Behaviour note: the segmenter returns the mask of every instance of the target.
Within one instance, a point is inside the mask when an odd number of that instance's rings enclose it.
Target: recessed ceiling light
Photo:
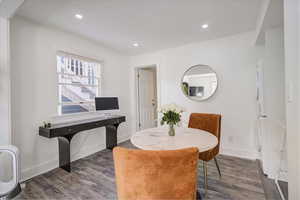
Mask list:
[[[202,27],[204,29],[208,28],[208,24],[203,24]]]
[[[139,45],[140,44],[136,43],[131,44],[135,47],[139,47]]]
[[[76,18],[81,20],[83,17],[84,16],[80,14],[76,14],[75,16]]]

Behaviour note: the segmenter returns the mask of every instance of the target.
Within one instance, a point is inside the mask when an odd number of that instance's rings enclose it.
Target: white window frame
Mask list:
[[[57,81],[56,83],[57,85],[58,100],[57,109],[58,115],[69,115],[82,113],[86,113],[96,111],[91,109],[86,112],[63,113],[62,112],[62,106],[67,105],[75,105],[90,104],[94,104],[95,106],[95,100],[91,101],[87,101],[69,102],[62,102],[61,97],[62,96],[60,88],[61,85],[69,85],[80,86],[95,87],[97,88],[96,93],[96,97],[101,95],[101,88],[102,84],[101,83],[102,77],[101,72],[102,74],[102,68],[103,62],[98,60],[81,56],[74,54],[69,53],[62,51],[57,51],[56,56],[56,61]],[[84,78],[82,77],[87,77],[89,76],[80,75],[76,75],[59,72],[57,58],[58,56],[62,56],[74,59],[74,60],[78,60],[86,62],[95,63],[99,65],[97,72],[93,77],[97,80],[98,84],[90,84],[70,83],[60,83],[59,81],[59,77],[60,75],[64,75],[77,77]]]

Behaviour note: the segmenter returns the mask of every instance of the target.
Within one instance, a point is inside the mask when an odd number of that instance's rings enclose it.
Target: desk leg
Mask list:
[[[58,137],[59,147],[59,167],[67,171],[67,172],[71,172],[70,152],[70,148],[71,140],[74,135],[68,135],[66,136]]]
[[[117,131],[119,124],[115,124],[113,125],[107,125],[106,128],[106,147],[107,149],[111,149],[112,150],[116,145],[117,147]]]

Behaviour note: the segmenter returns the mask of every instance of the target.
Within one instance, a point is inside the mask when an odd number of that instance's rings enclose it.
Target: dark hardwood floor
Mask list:
[[[278,190],[274,180],[273,179],[269,179],[265,174],[264,176],[262,168],[260,161],[257,161],[259,168],[260,175],[263,187],[264,187],[265,195],[267,200],[281,200],[280,194]],[[279,184],[285,198],[286,199],[288,199],[288,184],[287,182],[279,181]]]
[[[288,200],[288,183],[283,181],[279,181],[279,185],[286,200],[287,198]]]
[[[36,177],[26,182],[26,186],[16,199],[88,199],[107,200],[116,199],[116,194],[114,172],[112,153],[110,150],[104,150],[84,158],[76,161],[72,163],[72,173],[68,173],[60,168],[55,169],[42,175]],[[254,161],[227,156],[219,155],[218,159],[222,174],[220,179],[214,162],[209,162],[208,167],[208,195],[203,199],[224,200],[263,200],[267,198],[263,188],[263,184],[260,175],[258,163]],[[204,196],[203,177],[201,162],[199,162],[199,181],[198,188],[202,197]],[[133,148],[130,142],[126,142],[119,145],[127,147]]]

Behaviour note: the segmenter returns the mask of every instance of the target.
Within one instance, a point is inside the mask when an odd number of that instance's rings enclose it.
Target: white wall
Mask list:
[[[186,108],[187,112],[183,117],[187,123],[188,117],[191,112],[221,113],[223,117],[222,120],[222,135],[221,144],[222,152],[226,154],[249,158],[257,158],[257,148],[255,143],[256,139],[255,131],[256,107],[255,101],[256,99],[256,84],[255,67],[257,62],[264,54],[263,47],[254,47],[251,45],[254,37],[254,33],[243,34],[216,40],[192,44],[176,48],[163,50],[155,53],[131,57],[131,64],[132,68],[140,66],[158,64],[158,73],[159,105],[174,102]],[[186,98],[182,92],[180,86],[180,82],[183,74],[189,67],[197,64],[210,65],[216,72],[219,79],[219,86],[217,92],[211,99],[201,102],[195,102]],[[134,81],[131,82],[132,91],[134,91]],[[132,69],[131,75],[133,81],[134,70]],[[132,101],[134,106],[134,95],[132,95]]]
[[[265,108],[266,111],[271,117],[278,118],[273,120],[278,120],[284,124],[285,122],[285,99],[284,95],[285,93],[284,80],[285,82],[284,75],[284,45],[283,26],[278,28],[270,29],[266,31],[265,42],[265,55],[264,62],[263,67],[264,65],[265,90],[265,99],[266,103]]]
[[[18,17],[12,18],[11,27],[12,82],[12,113],[13,143],[20,148],[21,154],[21,162],[23,177],[25,179],[58,166],[58,147],[57,138],[49,139],[38,136],[38,128],[42,123],[43,120],[47,120],[51,117],[57,115],[57,96],[56,51],[60,50],[95,59],[104,61],[104,65],[102,69],[102,94],[106,96],[118,96],[120,103],[120,114],[124,114],[127,118],[127,122],[120,125],[119,130],[119,140],[125,140],[131,133],[131,108],[129,92],[129,82],[128,57],[125,57],[111,50],[103,48],[98,44],[74,35],[38,25]],[[76,135],[73,139],[71,147],[72,160],[100,150],[105,147],[105,139],[104,128],[101,128]]]
[[[9,56],[10,51],[9,36],[10,38],[9,26],[10,24],[8,19],[0,17],[0,120],[1,124],[0,133],[0,146],[7,145],[11,144],[11,120],[10,99],[10,54]],[[5,180],[6,181],[10,180],[11,176],[11,157],[6,153],[0,153],[0,164],[1,168],[0,173],[0,180]]]
[[[261,120],[264,130],[262,134],[263,143],[262,146],[262,158],[264,171],[271,179],[276,177],[278,168],[280,165],[280,150],[283,144],[286,123],[285,114],[285,99],[284,60],[284,48],[283,27],[280,27],[271,29],[265,31],[265,56],[263,60],[264,88],[264,109],[267,119]],[[282,169],[287,170],[286,154],[282,164]],[[280,179],[286,180],[287,178],[285,173],[282,173]]]
[[[299,36],[300,32],[300,4],[298,0],[284,0],[284,20],[285,28],[284,26],[285,48],[285,71],[286,93],[286,103],[287,132],[288,150],[288,169],[289,191],[289,200],[296,200],[300,199],[300,154],[300,125],[299,121],[300,109],[299,103],[300,85],[299,79],[300,75],[300,40]]]
[[[0,145],[7,145],[11,143],[11,130],[10,97],[10,47],[9,40],[10,36],[9,27],[9,20],[4,18],[0,17],[0,120],[1,124],[0,135]]]

